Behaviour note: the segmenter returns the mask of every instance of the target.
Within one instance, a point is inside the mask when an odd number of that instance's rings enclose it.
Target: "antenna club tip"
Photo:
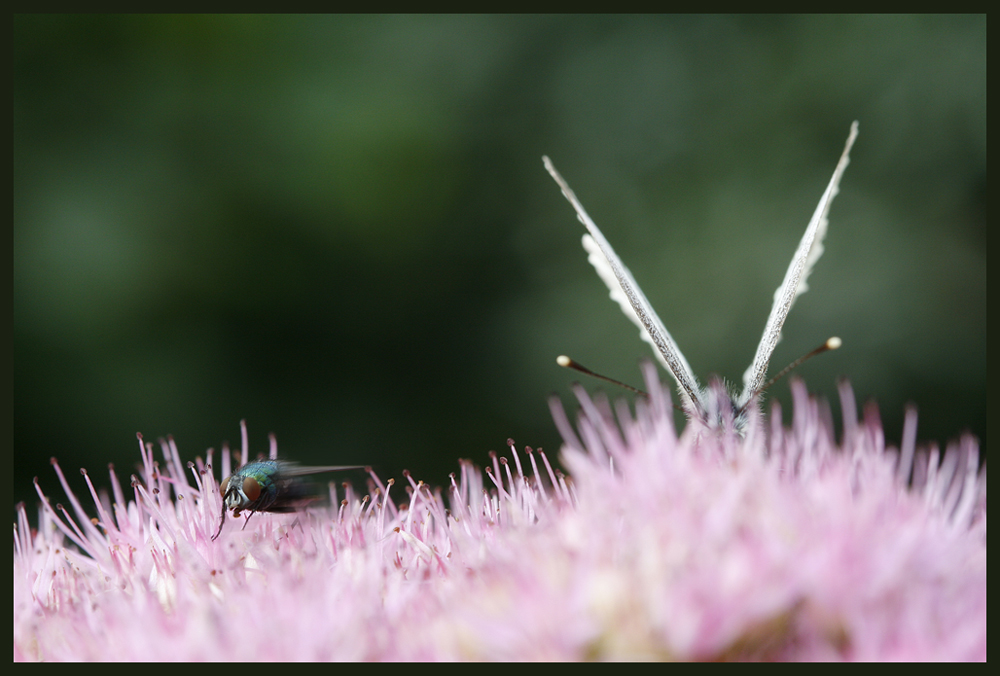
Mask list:
[[[572,359],[567,356],[563,355],[559,355],[556,360],[556,362],[559,366],[567,368],[571,366],[573,362]]]
[[[838,337],[835,336],[828,339],[825,345],[828,350],[836,350],[842,346],[842,340]]]

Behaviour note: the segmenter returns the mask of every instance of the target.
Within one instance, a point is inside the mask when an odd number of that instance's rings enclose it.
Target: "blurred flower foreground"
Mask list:
[[[844,441],[835,445],[829,411],[796,383],[793,425],[783,430],[779,411],[752,421],[745,439],[690,424],[677,438],[667,397],[652,375],[646,375],[652,399],[636,401],[636,410],[578,391],[582,411],[575,431],[559,404],[552,407],[566,443],[561,455],[569,477],[554,472],[542,452],[511,452],[481,473],[466,461],[444,489],[433,489],[406,476],[407,490],[371,475],[368,496],[343,488],[331,507],[296,514],[257,514],[246,524],[230,517],[216,542],[221,503],[210,460],[184,464],[172,440],[160,442],[163,459],[155,462],[153,445],[141,443],[143,471],[124,492],[112,469],[110,497],[87,478],[89,497],[74,496],[55,462],[69,505],[43,504],[37,532],[30,529],[23,504],[14,527],[14,660],[450,660],[717,659],[982,660],[987,659],[986,480],[975,439],[968,437],[944,451],[916,446],[916,413],[908,415],[901,451],[885,447],[877,412],[871,407],[859,423],[852,391],[843,385]]]

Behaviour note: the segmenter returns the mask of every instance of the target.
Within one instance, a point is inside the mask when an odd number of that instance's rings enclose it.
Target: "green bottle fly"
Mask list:
[[[222,508],[219,529],[213,537],[213,541],[221,534],[227,510],[232,510],[235,516],[240,516],[241,512],[249,512],[243,528],[255,512],[273,512],[286,513],[298,510],[320,497],[313,484],[303,479],[307,475],[356,468],[361,466],[300,466],[291,462],[276,460],[256,460],[247,463],[236,470],[219,485],[222,498]]]

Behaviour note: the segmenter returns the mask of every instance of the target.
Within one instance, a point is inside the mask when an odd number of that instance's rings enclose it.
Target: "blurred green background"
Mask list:
[[[840,154],[852,119],[862,130],[833,210],[825,254],[791,314],[771,372],[835,334],[845,346],[798,369],[812,391],[833,398],[838,375],[852,380],[859,399],[879,402],[888,440],[898,442],[905,404],[919,405],[919,439],[944,442],[969,429],[986,442],[986,17],[457,17],[15,16],[14,23],[13,439],[15,500],[35,501],[30,479],[37,474],[49,495],[62,496],[47,460],[57,455],[75,486],[83,487],[75,468],[86,465],[103,485],[105,463],[115,461],[124,480],[137,459],[135,435],[174,435],[185,459],[239,439],[239,419],[248,419],[251,451],[267,452],[267,433],[275,432],[283,455],[307,463],[370,463],[386,478],[406,468],[432,484],[444,483],[460,456],[483,462],[509,438],[554,452],[560,445],[545,399],[554,391],[571,405],[568,384],[578,378],[553,363],[562,352],[601,372],[639,384],[638,358],[651,356],[589,266],[579,243],[582,228],[540,163],[549,154],[637,278],[702,381],[714,373],[738,382],[753,354],[776,288]],[[769,394],[787,405],[789,386],[781,382]]]

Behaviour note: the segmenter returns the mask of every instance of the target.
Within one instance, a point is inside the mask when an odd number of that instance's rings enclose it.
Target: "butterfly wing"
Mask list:
[[[823,252],[822,242],[826,233],[830,206],[839,189],[840,180],[849,162],[849,153],[858,133],[858,122],[854,121],[844,150],[826,190],[821,198],[795,253],[782,283],[775,292],[773,305],[753,361],[743,376],[744,388],[737,403],[738,408],[743,408],[764,384],[770,358],[780,338],[781,329],[796,298],[808,289],[806,281],[814,265]]]
[[[655,353],[677,382],[682,398],[701,413],[705,409],[701,388],[684,357],[629,271],[621,261],[561,175],[556,170],[548,157],[543,157],[544,165],[577,213],[578,218],[590,234],[583,237],[583,245],[588,254],[588,259],[609,288],[611,298],[617,302],[626,316],[639,326],[642,339],[655,347]]]

